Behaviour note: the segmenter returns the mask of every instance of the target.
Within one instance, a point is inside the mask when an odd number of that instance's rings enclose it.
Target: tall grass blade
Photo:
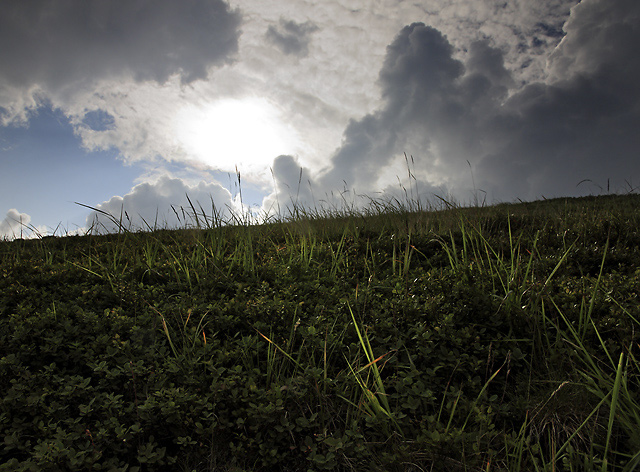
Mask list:
[[[371,368],[376,389],[375,393],[370,390],[362,379],[358,372],[357,373],[349,363],[349,367],[352,373],[358,382],[368,403],[367,404],[371,411],[381,414],[390,419],[393,423],[396,429],[402,434],[400,427],[391,411],[378,365],[378,361],[385,357],[385,355],[375,358],[369,341],[366,335],[363,335],[350,305],[348,307],[360,344],[369,363],[359,371],[366,369]]]
[[[606,472],[608,463],[608,455],[614,423],[620,390],[623,368],[624,353],[621,353],[619,360],[612,392],[611,393],[610,410],[609,414],[607,434],[604,455],[604,460],[602,465],[601,472]]]

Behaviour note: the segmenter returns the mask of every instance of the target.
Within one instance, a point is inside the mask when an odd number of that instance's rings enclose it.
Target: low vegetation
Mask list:
[[[436,211],[413,204],[372,203],[368,211],[307,212],[294,207],[290,217],[249,226],[240,218],[227,224],[192,205],[182,229],[137,231],[122,226],[113,234],[0,241],[0,471],[236,471],[289,470],[486,471],[640,471],[640,374],[637,356],[640,333],[640,196],[632,194],[466,208],[445,205]]]

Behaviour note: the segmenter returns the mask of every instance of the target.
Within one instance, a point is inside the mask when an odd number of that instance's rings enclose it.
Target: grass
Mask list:
[[[462,208],[448,202],[437,209],[413,200],[418,190],[410,186],[403,201],[373,201],[361,211],[345,200],[345,207],[303,209],[293,200],[286,215],[257,222],[246,214],[228,218],[212,204],[208,214],[197,201],[173,210],[184,227],[172,231],[146,221],[144,231],[129,226],[128,215],[104,215],[117,230],[113,233],[0,242],[0,383],[6,387],[0,399],[0,470],[156,470],[215,471],[262,470],[631,471],[640,468],[640,373],[638,367],[640,260],[640,196],[632,194]]]

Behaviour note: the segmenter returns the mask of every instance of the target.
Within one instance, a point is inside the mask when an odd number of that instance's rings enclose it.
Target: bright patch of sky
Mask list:
[[[247,98],[243,99],[224,99],[201,105],[191,104],[179,110],[175,118],[175,135],[180,147],[188,154],[208,165],[222,171],[261,174],[267,173],[274,156],[294,153],[300,149],[299,139],[294,128],[288,125],[281,119],[275,106],[261,98]]]

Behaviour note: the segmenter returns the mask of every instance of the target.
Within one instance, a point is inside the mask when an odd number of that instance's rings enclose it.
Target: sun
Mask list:
[[[241,99],[223,99],[201,105],[190,105],[183,108],[178,114],[176,121],[176,133],[179,144],[188,155],[215,169],[232,172],[237,167],[242,173],[266,174],[274,159],[281,154],[293,154],[298,146],[298,140],[295,130],[283,122],[278,108],[265,99],[259,98],[245,98]]]

